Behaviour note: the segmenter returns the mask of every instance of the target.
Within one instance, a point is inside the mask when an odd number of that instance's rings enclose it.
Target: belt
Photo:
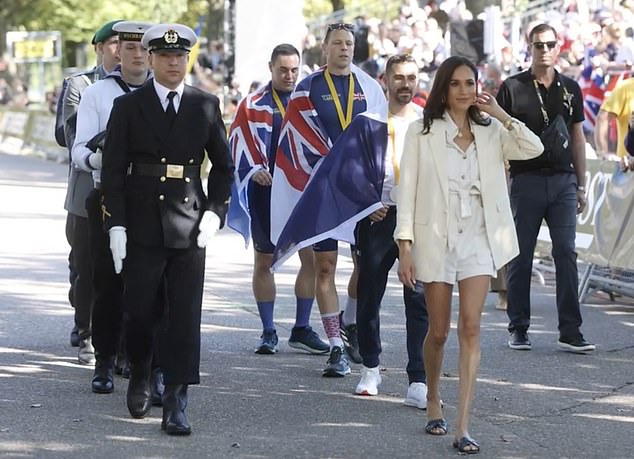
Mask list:
[[[185,179],[183,178],[191,179],[200,178],[200,165],[190,166],[191,165],[168,164],[148,164],[130,163],[128,170],[128,175],[147,176],[161,177],[161,180],[168,179]]]
[[[535,169],[520,171],[516,171],[515,175],[526,174],[530,174],[546,176],[552,176],[557,174],[572,173],[570,172],[559,169],[553,168],[541,168]]]

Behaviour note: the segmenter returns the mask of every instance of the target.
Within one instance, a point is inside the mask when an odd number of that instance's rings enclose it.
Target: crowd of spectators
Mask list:
[[[580,82],[585,95],[591,93],[593,97],[587,97],[585,130],[587,135],[589,151],[593,151],[592,133],[595,119],[601,102],[620,80],[629,77],[634,61],[634,0],[622,0],[618,2],[601,2],[615,6],[592,9],[598,3],[590,0],[563,0],[558,8],[545,8],[520,15],[522,28],[519,41],[514,48],[511,44],[511,16],[502,16],[504,34],[497,42],[502,45],[496,58],[485,56],[476,63],[480,71],[480,87],[494,94],[505,77],[525,69],[530,65],[526,35],[535,24],[546,22],[558,30],[561,49],[558,66],[561,72]],[[358,16],[354,21],[356,33],[355,63],[379,80],[388,56],[399,53],[410,53],[418,63],[420,71],[420,86],[417,101],[423,106],[437,66],[456,50],[451,49],[450,29],[452,24],[484,20],[484,14],[474,17],[462,0],[403,0],[396,19],[387,21],[374,17]],[[316,32],[307,34],[303,48],[303,72],[307,73],[324,64],[320,46],[321,38]],[[612,141],[617,137],[611,132]]]
[[[26,108],[29,102],[27,85],[19,78],[16,75],[15,69],[11,65],[8,59],[0,56],[0,106],[5,106],[15,108]]]
[[[526,33],[535,23],[548,22],[560,32],[561,50],[559,70],[581,82],[585,92],[594,84],[593,93],[601,99],[619,79],[627,76],[634,60],[634,0],[624,0],[613,9],[591,10],[589,0],[564,0],[560,9],[543,10],[521,17],[522,32]],[[400,53],[410,53],[420,68],[420,88],[414,101],[424,106],[436,69],[442,61],[452,53],[450,35],[451,24],[480,20],[467,9],[463,0],[403,0],[395,19],[388,20],[361,15],[352,20],[355,26],[355,64],[380,81],[385,63],[389,56]],[[250,88],[240,88],[235,79],[227,81],[229,62],[226,62],[225,47],[221,41],[208,41],[203,47],[193,71],[197,84],[220,97],[226,118],[231,119],[240,99],[263,83],[254,80]],[[526,38],[521,35],[519,44],[513,49],[510,36],[510,17],[504,17],[504,35],[499,41],[502,47],[494,60],[485,56],[479,63],[481,88],[495,94],[502,81],[509,75],[528,68],[530,58],[527,54]],[[302,77],[325,64],[321,46],[326,23],[308,26],[302,49]],[[593,113],[587,113],[586,130],[591,147],[595,116],[600,104],[600,100]]]
[[[593,104],[587,102],[586,131],[591,146],[594,120],[602,99],[621,80],[628,77],[634,63],[634,0],[622,0],[618,2],[602,2],[616,6],[591,9],[597,2],[590,0],[563,0],[560,8],[541,11],[522,16],[522,32],[526,33],[536,23],[547,22],[560,32],[561,50],[558,67],[561,72],[579,81],[585,94],[591,92]],[[452,53],[449,36],[452,23],[465,23],[483,18],[475,16],[467,9],[463,0],[404,0],[392,20],[360,15],[354,19],[356,44],[354,58],[355,63],[380,81],[385,63],[389,56],[399,53],[410,53],[420,68],[420,87],[415,101],[423,106],[436,69],[441,62]],[[195,84],[219,96],[226,119],[231,119],[240,99],[263,82],[254,81],[250,88],[240,88],[236,79],[228,80],[229,66],[223,41],[203,39],[199,56],[192,70]],[[526,39],[521,35],[519,45],[512,49],[510,35],[510,18],[504,17],[504,35],[501,39],[502,47],[495,60],[486,57],[477,64],[481,71],[481,87],[494,93],[503,79],[510,75],[528,67]],[[25,108],[29,103],[27,86],[16,74],[7,60],[0,57],[0,105]],[[324,64],[321,44],[326,23],[307,28],[302,51],[302,77]],[[47,94],[47,104],[53,108],[56,103],[56,90]]]

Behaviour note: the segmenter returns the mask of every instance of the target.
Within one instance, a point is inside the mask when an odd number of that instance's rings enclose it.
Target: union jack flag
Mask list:
[[[291,96],[282,127],[276,157],[275,172],[273,179],[271,206],[271,241],[276,243],[294,208],[314,172],[319,166],[321,161],[330,151],[332,144],[309,96],[312,82],[316,75],[323,73],[325,68],[318,70],[301,81]],[[366,107],[369,112],[385,104],[385,96],[379,84],[359,68],[353,65],[352,70],[366,99]]]
[[[593,131],[595,126],[597,117],[605,94],[605,90],[603,86],[604,80],[603,76],[595,73],[592,66],[586,66],[583,71],[579,83],[583,95],[584,117],[584,128],[589,131]]]
[[[605,99],[619,83],[629,77],[629,72],[624,72],[605,75],[596,72],[592,65],[587,65],[582,72],[579,84],[583,95],[584,107],[584,128],[589,131],[593,131],[596,123],[596,119],[600,110],[601,105]]]
[[[264,169],[269,169],[267,153],[271,139],[273,128],[273,114],[276,106],[272,96],[271,87],[269,83],[245,97],[238,107],[235,118],[230,127],[229,140],[232,156],[235,166],[235,180],[227,218],[228,226],[242,234],[247,245],[250,238],[250,218],[248,206],[248,187],[250,178],[258,171]]]

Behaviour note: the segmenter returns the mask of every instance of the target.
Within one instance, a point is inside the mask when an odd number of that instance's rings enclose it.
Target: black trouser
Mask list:
[[[544,174],[536,171],[517,175],[511,180],[510,197],[518,238],[520,253],[508,265],[507,274],[509,331],[525,331],[529,328],[531,315],[530,290],[534,251],[542,221],[546,220],[552,245],[552,254],[556,270],[556,300],[560,338],[572,340],[582,337],[580,329],[582,321],[578,296],[578,279],[577,256],[575,248],[577,196],[576,177],[573,173]]]
[[[122,302],[123,286],[121,276],[115,273],[113,262],[109,246],[109,237],[103,226],[103,221],[101,211],[101,191],[94,189],[87,198],[86,205],[90,227],[90,241],[93,264],[93,290],[94,290],[92,323],[93,345],[97,355],[106,358],[116,356],[119,347],[122,319]]]
[[[127,245],[127,256],[124,261],[122,274],[125,287],[123,297],[124,325],[128,358],[132,365],[145,365],[151,360],[155,331],[160,323],[160,329],[156,335],[159,342],[160,361],[163,371],[165,384],[199,384],[200,344],[200,324],[205,262],[205,250],[197,248],[183,249],[171,249],[160,247],[147,247],[128,240]],[[167,309],[163,318],[163,308],[164,304]]]
[[[357,310],[357,320],[359,347],[364,366],[372,368],[378,366],[381,351],[379,311],[386,287],[389,272],[398,256],[398,248],[393,238],[396,222],[396,207],[390,207],[387,216],[380,222],[373,223],[367,218],[358,223],[356,230],[357,258],[359,272]],[[422,347],[428,328],[427,310],[422,285],[417,285],[416,291],[405,287],[403,291],[406,320],[406,335],[408,359],[407,371],[409,382],[427,382],[424,368]]]
[[[89,226],[87,218],[68,213],[66,223],[66,237],[71,249],[69,256],[69,279],[70,283],[69,298],[71,304],[75,310],[74,319],[75,325],[78,329],[82,338],[90,337],[92,298],[92,267],[89,237]]]

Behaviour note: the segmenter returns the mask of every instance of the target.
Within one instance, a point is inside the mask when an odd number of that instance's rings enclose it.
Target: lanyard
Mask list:
[[[394,181],[397,186],[399,182],[400,173],[399,166],[397,159],[396,148],[396,134],[394,124],[392,120],[392,115],[388,113],[388,135],[391,141],[392,145],[392,163],[394,174]]]
[[[286,117],[285,116],[285,109],[278,94],[276,90],[272,87],[272,91],[273,99],[280,113],[282,118]]]
[[[344,119],[343,110],[336,90],[332,78],[327,70],[324,70],[325,78],[331,95],[336,108],[340,124],[343,130],[351,123],[353,110],[354,88],[354,79],[351,71],[349,75],[349,85],[347,107],[346,115]]]
[[[550,122],[541,93],[537,82],[535,78],[533,78],[533,81],[536,92],[538,98],[540,103],[540,107],[544,121],[546,126],[548,126]],[[563,83],[560,83],[558,77],[556,82],[562,86],[564,99],[569,104],[568,108],[569,116],[572,116],[572,105],[569,101],[570,98],[567,89]]]

